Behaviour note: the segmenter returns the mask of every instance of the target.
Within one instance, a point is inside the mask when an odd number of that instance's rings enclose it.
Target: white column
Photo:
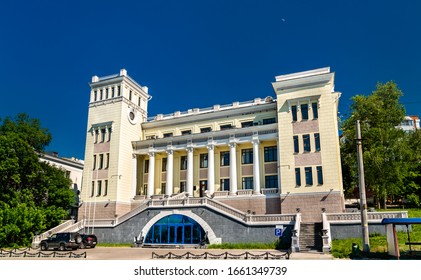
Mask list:
[[[230,194],[232,195],[236,195],[237,193],[237,177],[236,158],[236,143],[231,143],[229,144],[230,150]]]
[[[259,141],[258,139],[254,139],[252,140],[253,146],[253,172],[254,194],[260,194],[260,169],[259,150]]]
[[[214,145],[210,144],[212,145],[208,145],[208,189],[209,194],[211,195],[214,193],[215,187],[215,173],[214,154]]]
[[[187,151],[187,191],[189,195],[189,196],[193,196],[193,148],[188,146]]]
[[[147,197],[152,197],[150,196],[154,195],[154,189],[155,163],[155,154],[154,152],[150,152],[149,155],[149,165],[148,178],[147,193]]]
[[[166,189],[165,194],[169,196],[171,196],[173,193],[173,150],[169,149],[171,150],[167,150],[167,155],[168,155],[167,159],[166,184]]]
[[[133,199],[136,195],[137,185],[137,156],[136,154],[132,154],[132,192],[131,196]]]

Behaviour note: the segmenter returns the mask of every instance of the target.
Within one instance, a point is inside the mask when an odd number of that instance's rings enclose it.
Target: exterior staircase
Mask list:
[[[322,250],[323,245],[322,234],[322,223],[301,223],[300,228],[299,245],[300,251],[317,251],[321,252]]]

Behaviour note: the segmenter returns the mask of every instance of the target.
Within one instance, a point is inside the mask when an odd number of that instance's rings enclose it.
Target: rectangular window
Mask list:
[[[109,95],[109,90],[110,89],[106,88],[106,99],[108,99]]]
[[[90,197],[93,197],[94,196],[95,188],[95,181],[92,181],[91,186],[91,192]]]
[[[242,152],[242,164],[252,164],[253,162],[253,149],[243,149]]]
[[[301,173],[300,168],[295,168],[295,176],[296,186],[301,186]]]
[[[200,128],[200,132],[203,133],[211,132],[212,130],[212,128],[210,127],[206,127],[204,128]]]
[[[191,135],[192,131],[191,133],[191,130],[183,130],[185,131],[181,131],[181,135]]]
[[[229,151],[224,151],[226,152],[221,152],[220,155],[220,166],[229,166],[230,162],[230,155]]]
[[[104,99],[103,98],[103,91],[101,88],[100,93],[100,100]]]
[[[99,137],[99,129],[96,129],[95,132],[95,142],[93,143],[98,143]]]
[[[99,156],[99,169],[103,169],[104,157],[103,153],[102,155],[101,153]]]
[[[138,104],[139,108],[141,104],[141,99],[142,98],[138,97]]]
[[[118,86],[117,89],[117,95],[120,96],[121,94],[121,86]]]
[[[187,156],[181,156],[180,161],[180,170],[187,170]]]
[[[203,180],[199,181],[200,188],[199,191],[205,191],[209,188],[206,187],[208,187],[208,183],[207,180]],[[204,195],[203,193],[202,195]]]
[[[221,191],[229,191],[230,182],[229,178],[223,178],[225,179],[220,179],[220,185]]]
[[[165,194],[166,188],[166,183],[161,183],[161,194]]]
[[[144,165],[144,172],[145,174],[149,173],[149,160],[145,160]]]
[[[244,190],[249,189],[253,189],[253,177],[242,177],[242,187]]]
[[[269,176],[265,176],[265,187],[268,188],[276,188],[277,190],[278,186],[278,176],[276,175],[271,175]]]
[[[269,147],[264,147],[264,162],[276,162],[277,160],[277,146],[273,146]]]
[[[112,98],[115,97],[115,89],[116,88],[112,87]]]
[[[304,152],[310,152],[311,150],[310,140],[310,136],[309,134],[305,134],[304,136],[303,134],[303,142]]]
[[[220,130],[225,130],[232,129],[233,128],[232,124],[227,124],[225,125],[220,125]]]
[[[112,130],[110,126],[108,129],[108,136],[107,141],[109,142],[111,139],[111,134]]]
[[[106,130],[107,129],[103,128],[101,130],[101,142],[105,142],[106,136]]]
[[[305,167],[305,173],[306,185],[313,185],[313,184],[312,167]]]
[[[301,112],[302,120],[308,120],[308,104],[301,104]]]
[[[129,94],[129,100],[132,101],[132,92],[130,89]]]
[[[163,172],[167,171],[167,158],[163,158],[162,161],[162,170]]]
[[[96,155],[94,155],[93,158],[93,170],[97,169],[96,168]]]
[[[296,105],[292,105],[291,107],[292,115],[292,121],[295,122],[297,121],[297,107]]]
[[[315,149],[316,151],[320,151],[321,150],[320,145],[320,135],[319,133],[315,133],[314,135],[315,141]]]
[[[104,196],[107,196],[108,192],[108,180],[105,180],[104,183]]]
[[[106,159],[105,168],[108,169],[109,167],[110,158],[110,154],[108,152],[106,155]]]
[[[180,181],[180,193],[187,191],[186,185],[186,181]]]
[[[276,123],[276,118],[269,118],[267,119],[263,119],[263,125],[272,124],[272,123]]]
[[[294,153],[299,153],[299,140],[297,135],[295,136],[293,136],[294,149]]]
[[[316,167],[317,173],[318,186],[319,185],[323,185],[323,175],[322,166],[318,166]]]
[[[246,122],[242,122],[241,125],[242,128],[249,127],[253,126],[253,121],[248,121]]]
[[[100,181],[97,181],[97,196],[100,196],[102,191],[102,181],[98,180]]]
[[[164,133],[163,136],[163,138],[166,138],[173,137],[173,133]]]
[[[208,166],[208,154],[200,154],[200,168],[207,168]]]
[[[97,101],[97,92],[95,89],[94,94],[94,101]]]
[[[313,119],[318,119],[318,103],[316,102],[314,103],[312,103]]]

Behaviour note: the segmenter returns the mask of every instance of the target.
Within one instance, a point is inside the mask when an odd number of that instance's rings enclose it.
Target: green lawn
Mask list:
[[[345,258],[356,257],[352,255],[352,244],[354,243],[358,244],[359,248],[362,248],[362,238],[351,238],[353,239],[337,240],[332,240],[332,255],[337,258]],[[387,253],[387,245],[386,236],[375,235],[369,237],[370,250],[370,254],[365,257],[371,258],[375,258],[388,259],[389,257]],[[398,232],[398,240],[401,258],[414,258],[421,259],[421,245],[412,246],[412,251],[418,251],[413,254],[409,254],[409,246],[404,244],[408,239],[407,232],[406,231],[402,232]],[[412,225],[412,230],[410,234],[411,241],[421,242],[421,225]],[[421,217],[421,209],[401,209],[407,211],[408,211],[408,217]],[[392,210],[396,212],[396,209]],[[377,211],[383,211],[382,209]]]

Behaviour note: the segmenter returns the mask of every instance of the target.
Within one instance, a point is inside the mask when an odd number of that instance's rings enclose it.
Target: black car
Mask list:
[[[78,249],[80,245],[82,242],[82,238],[80,234],[79,233],[71,232],[61,232],[63,233],[58,233],[54,234],[46,239],[45,239],[40,242],[40,246],[41,250],[47,250],[51,249],[63,251],[70,249],[74,250]]]
[[[84,249],[85,248],[89,247],[90,248],[95,248],[95,247],[97,244],[97,239],[96,235],[92,234],[81,234],[82,240],[82,242],[80,244],[80,248]]]

